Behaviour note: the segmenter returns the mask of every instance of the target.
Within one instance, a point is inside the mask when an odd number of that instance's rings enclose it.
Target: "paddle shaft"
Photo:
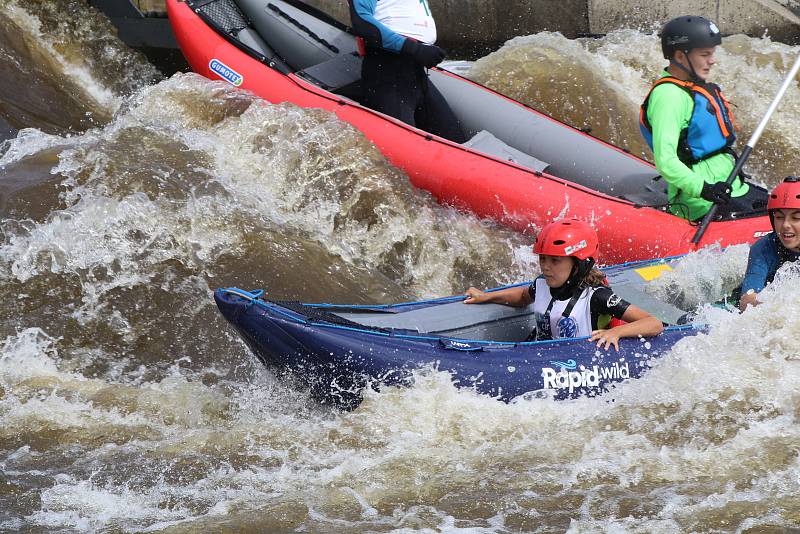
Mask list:
[[[737,160],[733,169],[725,182],[730,186],[742,170],[743,166],[762,134],[765,128],[767,123],[776,109],[779,103],[800,69],[800,56],[799,54],[789,73],[784,80],[768,109],[755,130],[742,153]],[[719,205],[715,202],[703,219],[691,242],[694,246],[698,244],[717,212]]]

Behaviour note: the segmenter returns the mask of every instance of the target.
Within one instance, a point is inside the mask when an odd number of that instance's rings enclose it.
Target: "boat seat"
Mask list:
[[[469,140],[465,142],[462,146],[526,167],[538,172],[544,172],[550,165],[528,154],[514,148],[505,143],[486,130],[481,130]]]
[[[236,0],[236,4],[251,25],[279,56],[295,71],[317,65],[339,55],[345,55],[357,51],[355,37],[345,31],[344,26],[312,8],[294,0]]]
[[[361,69],[362,59],[359,55],[352,53],[345,53],[336,56],[326,61],[297,72],[298,75],[327,90],[333,92],[351,94],[354,86],[358,85],[361,79]]]
[[[536,322],[532,306],[518,308],[497,304],[466,305],[461,300],[452,303],[416,309],[393,314],[368,312],[335,313],[339,316],[362,325],[384,328],[398,329],[425,334],[468,339],[513,342],[520,342],[525,340],[535,327]]]
[[[615,178],[613,182],[599,190],[616,197],[644,206],[665,206],[669,201],[666,181],[659,175],[637,173],[632,175]]]

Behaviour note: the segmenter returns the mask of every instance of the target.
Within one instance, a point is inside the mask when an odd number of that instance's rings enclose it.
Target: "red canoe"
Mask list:
[[[302,107],[327,109],[363,132],[394,165],[404,170],[414,185],[432,193],[440,202],[495,220],[522,232],[532,232],[554,218],[573,217],[590,221],[599,233],[603,264],[677,255],[694,249],[690,242],[697,226],[664,211],[667,202],[666,187],[652,164],[478,84],[441,69],[431,69],[430,79],[446,98],[471,141],[461,145],[410,126],[357,103],[361,59],[356,52],[355,39],[342,24],[297,0],[167,0],[168,15],[182,51],[194,71],[211,79],[221,79],[274,103],[290,102]],[[752,242],[772,229],[764,211],[712,222],[699,246],[717,243],[723,246]]]

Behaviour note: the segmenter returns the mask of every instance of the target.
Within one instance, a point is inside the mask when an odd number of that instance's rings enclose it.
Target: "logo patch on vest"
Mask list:
[[[243,82],[244,77],[217,59],[212,59],[209,63],[210,70],[233,85],[239,87]]]
[[[558,329],[560,338],[571,338],[576,336],[578,328],[577,322],[574,318],[567,316],[569,317],[561,317],[557,324]]]

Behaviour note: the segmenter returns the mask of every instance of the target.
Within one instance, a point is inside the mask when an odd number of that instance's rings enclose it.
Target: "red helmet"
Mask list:
[[[787,176],[782,183],[777,186],[770,194],[766,210],[771,211],[775,209],[800,209],[800,179],[795,176]]]
[[[597,254],[599,242],[596,232],[589,224],[583,221],[573,219],[552,222],[544,226],[538,236],[534,246],[534,253],[555,256],[571,256],[581,260],[592,258]]]

